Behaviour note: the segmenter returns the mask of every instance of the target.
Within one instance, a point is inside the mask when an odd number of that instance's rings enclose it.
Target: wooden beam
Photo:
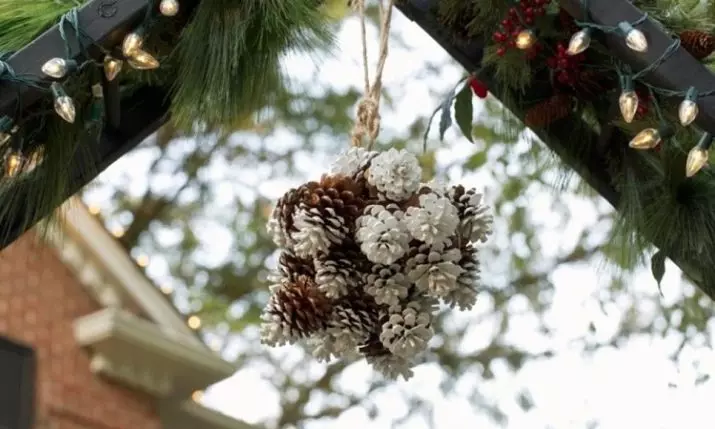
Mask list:
[[[626,148],[629,139],[617,128],[605,123],[601,135],[593,133],[585,137],[591,142],[573,141],[570,134],[573,128],[581,125],[574,123],[579,120],[572,117],[554,123],[546,130],[534,130],[541,140],[615,208],[619,206],[620,194],[614,187],[609,172],[609,161],[619,163],[622,156],[617,149]],[[499,83],[488,70],[482,70],[483,40],[458,41],[438,23],[434,14],[437,0],[405,0],[396,4],[403,14],[422,28],[455,59],[470,72],[481,71],[479,77],[491,88],[500,88]],[[680,258],[668,255],[681,270],[710,297],[715,300],[715,284],[709,284],[703,272],[711,268],[702,266],[696,255],[687,258]],[[506,108],[522,119],[524,115],[523,106],[505,104]],[[628,2],[624,0],[595,1],[591,2],[600,4],[602,9],[608,9],[608,5],[614,2]],[[631,10],[630,15],[637,19],[640,15]],[[666,48],[669,44],[661,40],[659,46]],[[614,113],[616,108],[613,104],[607,116]],[[583,147],[589,147],[589,152],[583,154]],[[495,96],[500,99],[498,91]],[[703,67],[698,62],[697,67]]]
[[[105,128],[98,144],[93,141],[89,141],[84,145],[88,150],[78,151],[71,163],[68,170],[73,172],[65,197],[68,198],[97,176],[101,172],[144,140],[168,120],[169,99],[167,92],[159,88],[147,87],[133,93],[131,97],[122,100],[120,114],[122,118],[121,128]],[[16,217],[1,229],[7,232],[0,237],[0,250],[6,247],[18,238],[28,229],[50,213],[40,213],[32,219],[24,219],[24,208],[18,208]],[[22,192],[22,187],[18,187],[18,192]]]
[[[79,151],[71,162],[69,168],[71,175],[65,199],[77,192],[114,162],[139,144],[168,120],[170,100],[167,88],[151,87],[140,88],[123,98],[118,84],[115,80],[109,84],[105,83],[105,102],[107,110],[107,123],[98,142],[89,141],[84,145],[87,150]],[[86,3],[78,12],[79,20],[85,33],[98,43],[108,48],[118,45],[129,30],[141,23],[148,6],[156,3],[152,0],[93,0]],[[27,73],[42,79],[41,67],[47,60],[64,52],[64,42],[59,33],[58,27],[54,26],[25,47],[12,55],[8,61],[18,75]],[[16,116],[19,100],[21,109],[27,109],[43,97],[48,97],[47,93],[29,86],[3,81],[0,85],[0,115]],[[6,247],[39,221],[51,213],[35,213],[31,219],[26,218],[24,207],[18,207],[15,216],[7,221],[0,229],[7,232],[0,237],[0,251]],[[181,19],[188,20],[199,0],[183,0]],[[15,192],[22,193],[24,187],[18,186]],[[78,46],[73,46],[74,51],[79,51]]]

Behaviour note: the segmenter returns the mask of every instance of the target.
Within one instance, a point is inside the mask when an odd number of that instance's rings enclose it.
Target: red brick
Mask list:
[[[38,356],[37,393],[37,429],[158,429],[162,427],[156,408],[157,402],[148,395],[96,377],[89,369],[90,358],[87,352],[79,347],[74,340],[72,326],[74,319],[98,310],[99,306],[93,301],[66,266],[61,261],[54,250],[37,242],[31,232],[0,253],[0,333],[34,346]]]

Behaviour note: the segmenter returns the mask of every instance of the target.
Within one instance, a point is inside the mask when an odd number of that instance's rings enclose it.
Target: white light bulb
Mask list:
[[[679,106],[678,113],[680,122],[682,126],[687,126],[691,124],[697,117],[699,113],[699,109],[697,103],[699,93],[695,87],[690,87],[686,93],[685,97]]]
[[[68,96],[60,84],[55,81],[50,87],[54,97],[54,108],[57,114],[69,123],[74,123],[76,114],[75,106],[72,98]]]
[[[14,177],[18,175],[22,167],[25,162],[25,158],[21,154],[13,152],[6,157],[5,162],[5,172],[8,177]]]
[[[682,126],[687,126],[691,124],[697,117],[699,110],[698,106],[695,102],[691,100],[685,99],[680,103],[678,113],[679,111],[679,119]]]
[[[629,145],[632,148],[642,150],[652,149],[652,148],[656,147],[661,140],[661,136],[659,131],[655,128],[647,128],[638,133],[630,142]]]
[[[172,17],[176,15],[179,11],[179,2],[176,0],[161,0],[159,7],[161,14],[168,17]]]
[[[531,48],[534,44],[536,40],[535,34],[530,30],[523,30],[516,35],[515,43],[516,47],[521,50],[526,50]]]
[[[591,42],[591,37],[589,29],[582,29],[571,37],[567,51],[566,51],[568,55],[577,55],[585,51],[589,47]]]
[[[709,151],[699,146],[696,146],[689,152],[686,164],[686,177],[692,177],[698,172],[708,163],[709,157]]]
[[[62,58],[53,58],[44,63],[40,70],[46,75],[53,78],[58,79],[64,78],[66,76],[72,65],[71,63],[66,60]]]
[[[129,57],[133,56],[135,52],[139,51],[143,45],[143,39],[142,35],[138,32],[129,33],[124,39],[122,46],[122,52],[124,56]]]
[[[632,90],[626,90],[621,93],[619,100],[619,105],[621,113],[625,122],[630,123],[632,122],[636,114],[638,109],[639,101],[636,92]]]
[[[704,133],[696,146],[692,148],[688,155],[685,172],[687,177],[691,177],[698,173],[704,166],[708,164],[709,158],[709,150],[713,142],[713,136],[709,133]]]
[[[127,60],[130,66],[138,70],[149,70],[158,68],[160,65],[159,61],[150,54],[142,50],[138,50]]]
[[[644,33],[637,29],[633,28],[628,31],[625,38],[626,44],[630,49],[639,52],[646,52],[648,49],[648,43]]]
[[[115,79],[118,75],[123,67],[123,61],[112,57],[108,55],[104,58],[103,67],[105,76],[107,81],[111,81]]]
[[[69,123],[74,123],[76,114],[76,111],[73,100],[68,96],[62,96],[55,99],[54,108],[57,114],[63,119]]]

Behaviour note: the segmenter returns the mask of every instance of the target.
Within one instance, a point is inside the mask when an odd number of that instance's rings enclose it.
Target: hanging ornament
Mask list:
[[[620,32],[625,39],[626,44],[631,50],[642,53],[648,51],[648,43],[644,33],[639,30],[635,28],[629,23],[624,21],[618,24],[618,28]]]
[[[473,76],[469,78],[468,83],[474,95],[481,99],[487,98],[488,93],[488,89],[486,85],[475,77]]]
[[[653,149],[665,138],[672,136],[673,132],[672,128],[666,124],[662,124],[659,128],[647,128],[641,131],[630,141],[629,146],[634,149],[643,150]]]
[[[410,367],[427,346],[434,333],[432,325],[438,301],[462,309],[472,308],[476,298],[475,285],[479,278],[478,243],[485,242],[491,231],[492,219],[480,193],[473,189],[421,184],[422,172],[416,157],[407,151],[393,149],[380,153],[356,147],[341,155],[321,179],[288,191],[278,202],[268,222],[269,233],[282,252],[270,300],[262,315],[261,341],[270,345],[290,344],[305,338],[318,358],[346,357],[356,352],[360,353],[378,370],[391,377],[411,375]]]
[[[591,40],[591,36],[592,30],[589,28],[584,28],[573,35],[570,40],[568,45],[567,54],[572,56],[577,55],[585,51],[590,46]]]
[[[131,57],[138,51],[143,47],[144,39],[144,32],[142,29],[138,29],[126,35],[123,41],[122,46],[122,52],[125,57]]]
[[[57,82],[52,82],[51,89],[54,99],[54,108],[56,112],[61,118],[70,123],[74,123],[76,114],[75,106],[72,98],[67,95],[63,87]]]
[[[713,136],[709,133],[704,133],[696,146],[692,148],[688,155],[686,166],[686,176],[691,177],[698,173],[708,162],[709,158],[709,150],[713,142]]]
[[[163,16],[172,17],[176,15],[179,11],[179,4],[178,0],[161,0],[159,7],[160,12]]]
[[[58,79],[62,79],[69,73],[77,69],[77,65],[76,61],[72,60],[68,60],[61,58],[53,58],[44,63],[40,70],[46,75],[52,78]]]
[[[639,99],[634,88],[633,80],[628,75],[621,78],[621,86],[622,90],[618,101],[621,114],[626,123],[631,123],[633,120],[638,110],[639,103]]]
[[[138,50],[130,57],[129,57],[127,61],[132,68],[139,70],[149,70],[158,68],[160,65],[159,61],[150,54],[142,50]]]
[[[120,73],[123,66],[123,61],[115,58],[109,55],[106,55],[103,62],[103,68],[105,76],[108,81],[113,81],[118,75]]]
[[[698,93],[697,89],[693,87],[690,87],[687,92],[684,100],[680,103],[678,111],[679,119],[682,126],[687,126],[691,124],[698,116],[699,110],[697,103]]]
[[[435,334],[436,303],[441,302],[453,308],[468,309],[474,306],[479,275],[478,244],[486,241],[491,232],[493,220],[479,192],[459,186],[448,187],[439,183],[421,184],[423,172],[416,156],[404,150],[374,151],[370,149],[379,133],[379,99],[383,67],[378,65],[373,82],[368,82],[365,95],[357,107],[356,121],[350,135],[351,148],[339,157],[321,178],[290,190],[279,199],[267,225],[269,234],[281,251],[277,272],[271,278],[271,295],[262,315],[261,342],[274,346],[304,341],[318,360],[345,358],[360,355],[376,370],[391,378],[413,376],[412,368],[427,349],[430,340]],[[389,6],[381,8],[380,39],[388,40],[393,0],[389,0]],[[365,0],[356,0],[361,20],[365,24]],[[381,45],[378,57],[387,55],[386,46]],[[367,50],[367,41],[362,37],[363,48]]]
[[[685,30],[678,35],[681,41],[681,46],[695,58],[701,60],[707,57],[715,51],[715,36],[707,32],[696,30]]]

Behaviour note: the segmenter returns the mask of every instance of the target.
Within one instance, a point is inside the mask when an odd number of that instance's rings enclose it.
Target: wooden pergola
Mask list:
[[[163,88],[147,86],[128,97],[121,97],[117,83],[104,81],[105,101],[108,120],[99,145],[95,145],[88,169],[87,156],[78,157],[73,161],[71,183],[67,198],[92,180],[105,169],[155,131],[168,120],[168,95]],[[593,144],[588,145],[570,138],[573,127],[586,128],[585,124],[575,124],[583,120],[574,115],[551,124],[547,129],[535,130],[541,140],[587,181],[603,197],[615,207],[619,206],[620,195],[609,174],[608,163],[622,158],[630,139],[611,123],[619,109],[614,99],[605,99],[600,102],[600,131],[592,130],[587,136]],[[515,115],[523,119],[528,106],[513,105],[507,101],[515,98],[500,92],[498,83],[488,68],[482,67],[484,40],[459,40],[438,22],[435,12],[439,0],[404,0],[397,2],[398,9],[423,29],[469,72],[477,72],[481,78]],[[151,2],[147,0],[91,0],[80,9],[79,17],[88,35],[107,48],[118,45],[125,34],[139,22]],[[681,48],[664,64],[644,77],[649,84],[684,91],[689,87],[715,88],[715,75]],[[637,71],[654,62],[672,43],[672,38],[653,21],[647,20],[638,27],[647,35],[650,47],[647,53],[635,55],[614,35],[603,35],[612,54]],[[56,26],[9,58],[8,62],[18,74],[27,73],[42,76],[40,69],[50,52],[62,50],[64,45]],[[627,0],[600,0],[589,2],[589,19],[599,25],[614,26],[623,21],[635,21],[644,15]],[[21,109],[29,108],[44,95],[32,87],[0,81],[0,115],[11,115],[17,111],[19,99]],[[710,269],[698,260],[680,255],[668,255],[710,297],[715,298],[715,285],[706,280]],[[715,96],[699,101],[700,113],[696,121],[698,127],[715,134]],[[11,233],[0,239],[0,248],[4,248],[24,233],[24,225],[32,225],[50,213],[38,213],[35,219],[17,219]],[[550,93],[548,80],[537,79],[528,90],[531,99],[542,99]],[[559,0],[560,5],[577,19],[582,17],[581,2],[577,0]],[[201,0],[182,0],[182,9],[189,11]]]

